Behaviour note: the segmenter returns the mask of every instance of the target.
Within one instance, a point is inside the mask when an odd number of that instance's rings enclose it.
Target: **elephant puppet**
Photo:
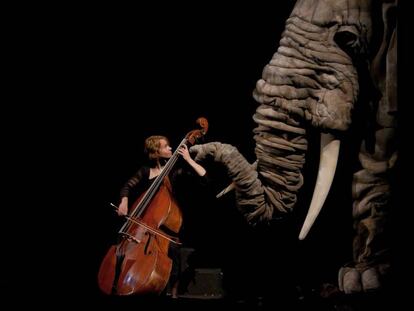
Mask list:
[[[355,165],[349,179],[349,185],[352,189],[352,212],[354,224],[353,261],[338,270],[339,289],[346,293],[375,291],[383,287],[390,272],[389,220],[392,188],[392,178],[397,158],[396,129],[397,95],[397,0],[298,0],[286,22],[277,52],[263,69],[262,78],[257,81],[253,96],[258,105],[253,118],[257,125],[253,131],[257,161],[252,166],[232,145],[215,142],[194,146],[190,150],[200,162],[208,158],[223,164],[235,190],[236,205],[251,225],[268,222],[275,217],[279,218],[291,212],[297,203],[298,192],[304,181],[303,168],[308,149],[309,133],[320,132],[320,152],[319,169],[315,188],[308,212],[299,236],[300,241],[305,238],[324,204],[334,178],[342,143],[352,141],[342,139],[355,127],[352,145],[357,146],[355,154]]]

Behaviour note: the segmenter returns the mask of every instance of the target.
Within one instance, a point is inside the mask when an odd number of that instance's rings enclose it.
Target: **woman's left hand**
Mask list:
[[[191,158],[187,145],[183,144],[185,145],[181,145],[179,149],[178,148],[178,152],[185,160],[197,173],[199,176],[203,176],[206,174],[206,170],[201,165],[197,163]]]
[[[179,154],[182,155],[182,156],[187,162],[191,160],[191,155],[190,157],[189,151],[187,145],[183,144],[184,145],[181,145],[178,151]]]

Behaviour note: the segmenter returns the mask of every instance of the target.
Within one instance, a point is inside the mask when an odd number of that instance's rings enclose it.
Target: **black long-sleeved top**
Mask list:
[[[200,176],[195,173],[192,168],[191,169],[187,163],[187,167],[179,167],[175,168],[170,172],[169,177],[172,185],[172,189],[175,195],[187,195],[185,190],[187,188],[191,185],[193,185],[194,180],[197,180],[197,182],[200,186],[204,186],[208,184],[207,172],[204,176]],[[150,166],[142,166],[123,186],[120,191],[120,197],[128,197],[134,199],[149,188],[154,181],[157,177],[150,179]]]
[[[131,191],[136,190],[140,193],[144,191],[149,188],[155,178],[151,179],[152,180],[149,179],[150,173],[150,167],[146,166],[142,166],[124,185],[121,189],[120,193],[120,197],[129,197],[131,192]]]

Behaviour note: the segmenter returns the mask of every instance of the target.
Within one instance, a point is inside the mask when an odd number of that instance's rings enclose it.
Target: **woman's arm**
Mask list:
[[[185,145],[181,145],[178,151],[179,155],[180,153],[184,159],[195,171],[199,176],[204,176],[206,173],[206,171],[203,166],[202,166],[196,162],[192,159],[188,150],[188,147]]]
[[[143,182],[149,178],[149,168],[142,166],[136,173],[136,174],[127,181],[122,188],[120,192],[120,196],[121,200],[118,209],[118,215],[123,216],[128,214],[128,201],[131,190],[137,188],[139,184]]]
[[[117,212],[119,216],[124,216],[128,214],[128,197],[122,197],[121,201],[118,208]]]

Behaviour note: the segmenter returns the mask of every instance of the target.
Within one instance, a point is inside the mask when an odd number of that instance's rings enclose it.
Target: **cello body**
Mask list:
[[[182,223],[182,214],[172,195],[170,185],[167,178],[166,179],[147,207],[145,212],[140,220],[141,223],[146,223],[145,227],[139,224],[132,222],[126,234],[122,236],[122,240],[116,245],[112,245],[103,260],[100,267],[98,275],[98,283],[101,290],[106,294],[125,295],[140,294],[161,293],[166,286],[168,282],[172,267],[172,261],[168,256],[168,251],[170,242],[166,239],[154,233],[146,227],[158,228],[163,227],[167,228],[173,232],[178,233]],[[142,199],[143,194],[134,204],[136,206]]]

